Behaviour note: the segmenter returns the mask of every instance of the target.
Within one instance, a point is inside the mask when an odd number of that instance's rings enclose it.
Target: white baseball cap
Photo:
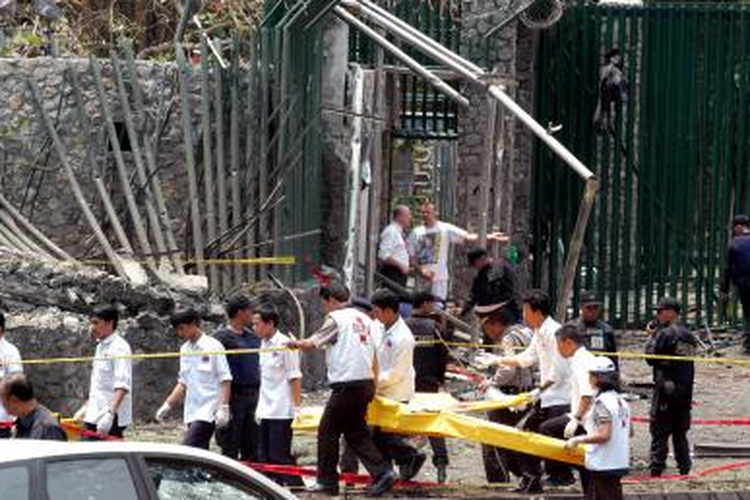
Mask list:
[[[589,373],[612,373],[616,372],[616,368],[614,362],[610,358],[602,356],[596,356],[589,367]]]

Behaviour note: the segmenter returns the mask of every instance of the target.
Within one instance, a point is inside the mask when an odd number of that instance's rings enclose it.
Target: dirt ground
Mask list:
[[[741,366],[701,363],[697,365],[693,419],[727,419],[750,418],[750,390],[747,386],[750,375],[750,366]],[[450,453],[449,486],[415,491],[403,491],[409,497],[473,498],[506,496],[512,489],[511,485],[486,486],[479,444],[450,439],[448,443]],[[655,493],[685,491],[724,491],[750,488],[750,462],[747,467],[687,480],[648,480],[626,484],[626,491],[632,493]],[[621,363],[624,381],[632,397],[631,404],[633,415],[647,417],[649,412],[648,387],[642,387],[651,381],[651,371],[643,360],[625,358]],[[750,426],[712,426],[694,425],[689,436],[691,443],[713,443],[750,444]],[[632,447],[632,479],[647,473],[649,441],[648,424],[636,423]],[[178,441],[182,430],[178,422],[171,425],[140,424],[130,433],[129,438],[134,440],[170,442]],[[309,436],[295,437],[294,450],[300,465],[315,466],[315,439]],[[720,465],[742,462],[743,458],[710,459],[695,457],[693,473],[698,473]],[[416,481],[435,482],[435,470],[428,458]],[[304,395],[304,405],[320,405],[326,398],[325,390]],[[737,348],[728,348],[721,352],[723,358],[748,358],[741,355]],[[627,350],[638,351],[642,350],[642,338],[634,335]],[[676,474],[671,454],[667,474]],[[575,488],[556,490],[561,493],[575,493]],[[423,449],[429,454],[429,445]],[[458,388],[457,383],[448,388]]]

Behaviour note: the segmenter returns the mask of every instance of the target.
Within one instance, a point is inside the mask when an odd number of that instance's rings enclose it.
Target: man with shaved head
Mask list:
[[[407,205],[398,205],[393,210],[391,223],[381,232],[378,250],[379,273],[405,288],[408,275],[410,268],[406,233],[411,224],[411,211]]]

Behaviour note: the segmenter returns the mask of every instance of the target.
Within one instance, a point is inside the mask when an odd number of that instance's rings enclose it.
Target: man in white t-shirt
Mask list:
[[[448,264],[450,257],[450,248],[452,244],[460,244],[476,242],[479,238],[478,234],[469,232],[452,224],[438,220],[436,206],[430,201],[424,203],[422,207],[423,225],[414,228],[410,236],[409,243],[411,258],[417,272],[419,288],[423,289],[429,286],[433,295],[442,301],[448,298],[450,276]],[[508,241],[508,237],[501,233],[492,233],[487,235],[487,240],[499,242]]]
[[[415,395],[415,373],[413,359],[415,340],[412,332],[399,313],[399,297],[385,288],[375,292],[372,298],[373,314],[383,328],[378,350],[378,361],[379,371],[376,389],[376,395],[402,403],[408,403]],[[374,433],[375,443],[384,455],[399,466],[401,479],[410,480],[416,476],[424,463],[426,456],[414,448],[400,435],[389,433],[377,428]]]
[[[155,419],[159,422],[163,422],[169,413],[180,401],[184,399],[184,421],[188,428],[181,444],[199,448],[208,449],[214,430],[226,427],[231,419],[229,404],[232,376],[225,354],[212,354],[224,350],[223,345],[217,340],[203,333],[200,327],[200,315],[192,308],[175,311],[171,318],[171,324],[179,337],[186,341],[180,348],[180,364],[178,381],[168,397],[156,413]]]
[[[570,383],[570,363],[559,354],[555,334],[561,325],[550,316],[551,304],[549,296],[542,290],[529,290],[523,298],[523,315],[525,324],[534,331],[529,347],[515,356],[500,358],[496,363],[507,366],[526,368],[538,365],[540,377],[540,387],[547,387],[540,395],[538,390],[534,391],[537,400],[533,413],[526,423],[525,431],[538,432],[543,422],[570,413],[571,388]],[[524,476],[518,490],[525,493],[539,493],[543,490],[541,480],[542,475],[541,462],[537,457],[527,455],[520,461]],[[568,480],[572,474],[569,467],[548,460],[545,465],[549,475],[555,479],[561,477],[563,481]]]
[[[596,358],[582,343],[582,333],[577,323],[566,323],[555,333],[558,351],[564,359],[569,360],[571,376],[570,381],[570,412],[547,420],[540,426],[540,433],[556,438],[567,439],[587,433],[583,425],[584,418],[591,407],[595,391],[590,382],[590,368],[595,362]],[[575,482],[573,475],[562,474],[552,478],[552,484],[548,481],[548,485],[561,486],[567,486]],[[586,490],[587,475],[581,469],[581,480]]]
[[[75,414],[74,419],[83,423],[86,431],[97,433],[98,437],[86,437],[93,440],[108,436],[123,438],[124,429],[132,423],[132,369],[131,348],[127,341],[116,332],[120,315],[115,305],[104,305],[96,308],[91,315],[90,332],[97,344],[90,380],[88,401]]]
[[[283,465],[294,465],[295,461],[292,455],[292,423],[295,415],[301,404],[301,377],[299,353],[293,350],[274,350],[284,348],[291,338],[278,330],[279,316],[275,309],[269,306],[262,306],[255,311],[252,319],[253,331],[262,339],[260,356],[261,378],[260,392],[255,415],[260,421],[260,443],[259,458],[263,463]],[[291,487],[305,486],[298,476],[271,475],[278,483]]]
[[[326,316],[323,326],[310,338],[288,342],[288,346],[306,350],[326,347],[326,365],[331,394],[324,410],[318,429],[317,483],[306,491],[312,493],[336,496],[339,492],[339,473],[338,468],[340,439],[343,435],[351,449],[373,478],[373,483],[368,487],[367,494],[373,496],[381,496],[392,489],[394,480],[393,470],[374,443],[366,422],[367,407],[375,395],[375,381],[377,377],[377,361],[375,331],[371,318],[350,305],[350,293],[347,287],[339,282],[335,281],[320,289],[321,304]]]
[[[16,373],[22,373],[21,357],[17,348],[5,339],[5,315],[0,311],[0,383],[4,378]],[[0,438],[9,438],[11,434],[12,422],[12,418],[0,401]]]
[[[411,223],[411,211],[407,205],[399,205],[393,209],[391,223],[381,232],[378,249],[378,269],[380,274],[404,287],[406,286],[410,265],[410,259],[408,249],[406,232],[409,228]]]

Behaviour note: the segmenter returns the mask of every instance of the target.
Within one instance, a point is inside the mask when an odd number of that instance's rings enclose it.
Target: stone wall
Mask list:
[[[93,356],[96,345],[88,333],[88,315],[94,306],[104,303],[117,303],[122,312],[118,332],[129,342],[134,353],[169,353],[178,351],[182,342],[169,326],[169,316],[176,306],[193,306],[203,315],[203,331],[212,333],[224,320],[221,304],[208,302],[205,297],[180,293],[161,287],[133,287],[118,277],[87,267],[45,263],[28,260],[27,256],[0,249],[0,309],[5,310],[7,339],[18,347],[25,360],[46,360],[51,358]],[[35,387],[39,400],[55,411],[70,415],[85,401],[88,391],[91,362],[76,362],[35,363],[24,366]],[[149,420],[175,383],[179,364],[177,358],[135,360],[133,367],[134,416],[140,421]],[[300,336],[298,313],[291,298],[271,285],[261,282],[243,291],[257,302],[271,303],[279,310],[282,330]],[[326,378],[322,352],[303,355],[304,387],[308,389],[320,386]],[[323,321],[316,290],[296,291],[305,309],[306,335],[318,328]]]
[[[0,91],[9,105],[0,108],[0,142],[2,146],[2,160],[0,164],[1,189],[14,205],[21,207],[30,220],[57,243],[73,254],[79,255],[89,248],[91,232],[83,219],[59,160],[35,111],[26,82],[30,77],[38,83],[45,109],[53,121],[86,196],[106,230],[109,224],[94,186],[92,173],[99,169],[110,191],[126,231],[132,235],[132,228],[115,174],[115,165],[100,105],[92,79],[88,59],[35,58],[31,59],[0,59]],[[148,118],[144,123],[162,130],[156,149],[159,178],[162,184],[173,228],[177,232],[178,243],[182,243],[188,206],[184,197],[187,186],[185,176],[182,128],[179,124],[180,117],[176,68],[173,64],[137,63],[138,75],[143,91]],[[116,125],[121,128],[123,120],[112,76],[112,69],[108,61],[100,61],[103,79]],[[91,121],[91,130],[87,131],[80,121],[72,84],[72,73],[78,79],[87,115]],[[195,129],[200,119],[198,102],[193,102]],[[125,161],[132,171],[132,154],[124,150]],[[126,134],[123,127],[120,137],[122,143]]]

